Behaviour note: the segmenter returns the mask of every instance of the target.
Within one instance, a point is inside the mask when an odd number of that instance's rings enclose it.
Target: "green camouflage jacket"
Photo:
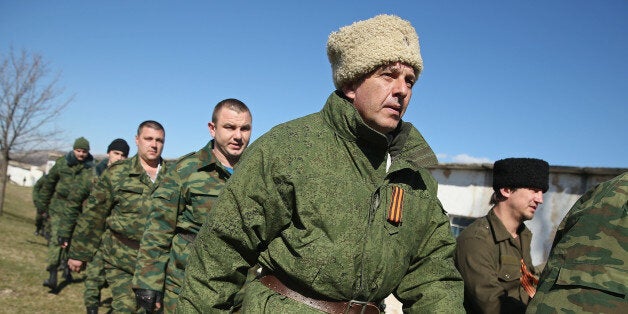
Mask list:
[[[33,187],[32,194],[32,199],[38,214],[46,213],[47,209],[47,208],[43,202],[40,192],[43,185],[46,179],[46,175],[44,175],[38,179]]]
[[[492,208],[485,217],[479,218],[461,232],[457,239],[455,263],[464,280],[465,290],[465,307],[468,313],[524,313],[529,300],[529,296],[521,285],[521,261],[522,257],[529,271],[535,274],[530,252],[532,232],[522,223],[517,231],[519,236],[515,239],[511,235]]]
[[[406,310],[451,313],[463,313],[463,282],[453,263],[454,242],[447,217],[437,196],[437,182],[424,167],[436,163],[435,155],[417,130],[409,123],[402,122],[391,140],[366,125],[350,102],[334,91],[321,111],[275,127],[257,140],[245,151],[236,171],[226,185],[198,235],[191,253],[177,310],[182,313],[227,311],[241,301],[243,312],[319,312],[306,305],[281,296],[255,281],[247,285],[236,301],[236,294],[245,282],[247,270],[258,262],[265,271],[271,272],[297,286],[305,295],[310,293],[334,300],[355,300],[379,302],[393,292]],[[388,221],[388,209],[402,209],[402,223]],[[387,156],[393,158],[387,172]]]
[[[41,203],[48,209],[51,214],[56,215],[67,207],[67,199],[70,193],[75,187],[79,178],[83,175],[92,175],[94,166],[93,162],[93,158],[90,153],[84,162],[79,162],[76,158],[72,150],[64,156],[57,159],[54,166],[49,171],[39,193],[41,197]]]
[[[69,254],[70,258],[83,261],[90,261],[99,246],[102,234],[108,229],[129,239],[139,242],[142,236],[146,219],[150,210],[149,197],[159,184],[163,173],[167,170],[166,163],[162,161],[160,173],[155,183],[152,182],[140,164],[138,155],[115,163],[108,168],[96,182],[89,196],[83,212],[78,218],[74,232]]]
[[[66,208],[61,212],[62,219],[59,221],[58,232],[59,237],[71,237],[77,221],[78,217],[82,212],[83,206],[88,197],[95,182],[105,170],[109,160],[106,158],[93,167],[94,171],[92,175],[81,178],[75,187],[70,193],[67,198],[68,202]]]
[[[77,176],[73,188],[68,195],[65,207],[58,212],[60,219],[58,225],[57,235],[61,237],[71,238],[78,217],[83,211],[84,202],[88,197],[94,182],[97,178],[95,171],[84,171],[81,175]]]
[[[542,273],[537,291],[528,308],[527,313],[626,313],[628,309],[628,220],[627,216],[628,202],[628,171],[610,180],[603,183],[585,193],[573,206],[559,225],[546,266]]]
[[[197,234],[230,174],[212,154],[213,140],[197,152],[189,154],[180,158],[164,177],[161,186],[152,194],[153,208],[150,214],[142,240],[134,277],[134,288],[162,291],[164,287],[165,278],[175,276],[182,277],[183,271],[187,263],[187,252],[177,252],[178,246],[170,246],[176,234]],[[180,282],[184,278],[169,278]]]

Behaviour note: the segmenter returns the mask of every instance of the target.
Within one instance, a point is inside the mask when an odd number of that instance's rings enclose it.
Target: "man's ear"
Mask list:
[[[354,84],[349,84],[342,87],[342,91],[346,97],[353,101],[355,98],[355,88]]]
[[[211,136],[214,138],[215,138],[215,133],[216,127],[214,123],[213,122],[209,122],[208,124],[208,128]]]
[[[512,190],[513,189],[505,187],[507,188],[501,188],[499,189],[501,194],[505,197],[510,197],[510,196],[512,192]]]

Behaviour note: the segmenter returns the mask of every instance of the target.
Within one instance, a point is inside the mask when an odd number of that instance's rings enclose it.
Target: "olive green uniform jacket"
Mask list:
[[[214,140],[210,142],[200,150],[182,157],[177,162],[164,177],[162,183],[152,196],[153,208],[148,219],[145,232],[142,239],[133,283],[134,288],[163,291],[165,283],[169,286],[168,290],[174,290],[178,294],[183,281],[184,272],[191,243],[207,216],[230,174],[214,156],[212,152]]]
[[[60,214],[62,210],[67,207],[67,199],[71,191],[76,187],[77,181],[81,176],[86,174],[89,176],[93,175],[93,166],[94,168],[93,158],[91,154],[82,162],[77,160],[72,150],[64,156],[57,159],[54,165],[46,176],[39,193],[41,205],[48,208],[49,214],[54,215]]]
[[[178,313],[227,311],[242,301],[242,311],[254,313],[314,313],[319,311],[304,304],[282,296],[253,279],[238,296],[242,300],[235,300],[235,295],[244,284],[248,268],[257,263],[302,292],[333,300],[354,300],[379,302],[393,292],[406,310],[452,313],[462,312],[463,288],[461,278],[453,264],[454,241],[447,217],[437,196],[437,183],[424,167],[436,163],[435,155],[417,130],[409,123],[401,122],[391,140],[366,125],[350,102],[336,92],[331,94],[322,111],[275,127],[252,144],[247,149],[199,233],[187,267],[184,288],[179,298]],[[402,209],[402,223],[394,223],[386,220],[390,206]],[[389,154],[392,160],[389,170],[386,165]],[[393,190],[398,197],[392,201]]]
[[[537,291],[527,310],[528,313],[626,313],[628,309],[628,220],[627,216],[628,204],[628,171],[611,180],[607,181],[588,191],[577,201],[564,218],[558,228],[546,266],[542,272]]]
[[[69,151],[66,155],[57,159],[54,166],[49,171],[39,193],[43,206],[47,207],[51,228],[51,240],[49,244],[47,260],[48,265],[47,269],[51,270],[59,266],[60,262],[65,259],[67,253],[67,249],[61,248],[58,244],[57,238],[68,234],[63,235],[59,234],[61,222],[64,218],[64,212],[68,207],[68,198],[70,194],[76,187],[80,186],[89,180],[93,174],[93,156],[90,154],[82,161],[77,160],[73,151]]]
[[[486,217],[479,218],[461,232],[457,239],[457,245],[455,258],[457,267],[464,279],[465,291],[465,307],[468,313],[523,313],[529,301],[529,296],[520,284],[521,271],[521,261],[522,257],[529,271],[535,274],[530,255],[530,246],[532,234],[525,224],[520,225],[517,239],[513,238],[491,208]]]
[[[102,239],[110,239],[105,243],[120,243],[114,239],[112,232],[138,243],[143,235],[146,219],[150,211],[149,197],[160,183],[162,173],[167,171],[166,163],[162,161],[160,172],[154,184],[141,166],[138,155],[131,158],[114,163],[105,171],[95,184],[89,196],[83,212],[79,217],[74,232],[69,254],[70,258],[83,261],[91,261],[94,254],[99,247]],[[109,263],[132,274],[134,270],[136,256],[117,256],[114,248],[103,248],[103,252],[108,252],[112,254],[103,254],[103,259]]]

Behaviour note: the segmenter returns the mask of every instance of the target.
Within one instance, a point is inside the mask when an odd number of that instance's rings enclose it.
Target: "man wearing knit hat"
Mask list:
[[[543,195],[549,188],[549,164],[543,160],[531,158],[506,158],[493,163],[493,194],[489,203],[493,206],[486,216],[478,219],[461,232],[457,239],[456,266],[464,278],[465,290],[465,307],[469,313],[524,313],[528,303],[535,293],[537,280],[530,256],[530,246],[532,234],[523,222],[532,219],[539,205],[543,203]]]
[[[72,234],[79,216],[82,214],[82,206],[87,199],[93,186],[93,180],[76,185],[68,197],[68,204],[63,213],[59,229],[59,237],[65,246],[69,245]],[[106,282],[105,277],[105,272],[101,254],[98,251],[86,268],[84,298],[84,302],[88,314],[97,313],[100,302],[101,291]],[[100,177],[106,168],[118,161],[126,159],[129,152],[129,145],[124,139],[118,138],[111,142],[107,149],[107,157],[97,164],[95,168],[96,176]]]
[[[112,164],[119,160],[123,160],[127,158],[129,153],[130,148],[127,142],[124,139],[118,138],[111,142],[107,149],[107,158],[103,159],[96,167],[96,171],[98,176],[100,176],[104,170],[108,168]]]
[[[321,111],[277,126],[256,140],[246,151],[202,227],[194,243],[177,309],[178,313],[230,311],[239,309],[253,313],[361,313],[379,313],[384,298],[393,293],[406,311],[462,313],[463,282],[453,263],[455,241],[450,233],[448,219],[437,196],[437,182],[424,167],[438,163],[435,155],[416,128],[402,119],[411,97],[413,87],[423,67],[417,33],[408,21],[389,15],[380,15],[342,28],[329,36],[327,49],[336,88]],[[247,271],[255,265],[262,266],[256,271]]]
[[[65,239],[61,239],[58,234],[64,210],[68,207],[68,197],[71,192],[78,185],[90,181],[93,176],[93,157],[89,152],[90,148],[88,140],[83,137],[80,137],[75,140],[72,151],[68,152],[65,156],[58,158],[53,166],[48,173],[39,193],[43,206],[47,208],[51,226],[51,240],[49,243],[47,263],[48,263],[46,270],[49,272],[49,278],[44,281],[43,285],[55,291],[57,287],[57,272],[60,267],[63,270],[66,281],[72,281],[70,273],[65,263],[67,259],[67,245],[64,245]]]

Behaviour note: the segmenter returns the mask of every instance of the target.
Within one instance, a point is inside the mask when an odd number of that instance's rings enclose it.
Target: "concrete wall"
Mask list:
[[[550,184],[548,192],[544,194],[544,203],[539,206],[533,220],[525,223],[533,233],[531,253],[534,265],[545,264],[556,229],[567,212],[580,196],[586,191],[599,183],[610,179],[628,170],[628,168],[586,168],[550,166]],[[492,194],[492,164],[472,165],[448,164],[442,164],[429,169],[439,183],[438,195],[445,209],[451,216],[476,217],[484,216],[490,209],[489,201]]]
[[[44,173],[39,167],[33,166],[29,166],[29,168],[24,168],[24,166],[12,165],[10,162],[7,172],[11,181],[18,185],[23,186],[33,186],[35,183]]]

